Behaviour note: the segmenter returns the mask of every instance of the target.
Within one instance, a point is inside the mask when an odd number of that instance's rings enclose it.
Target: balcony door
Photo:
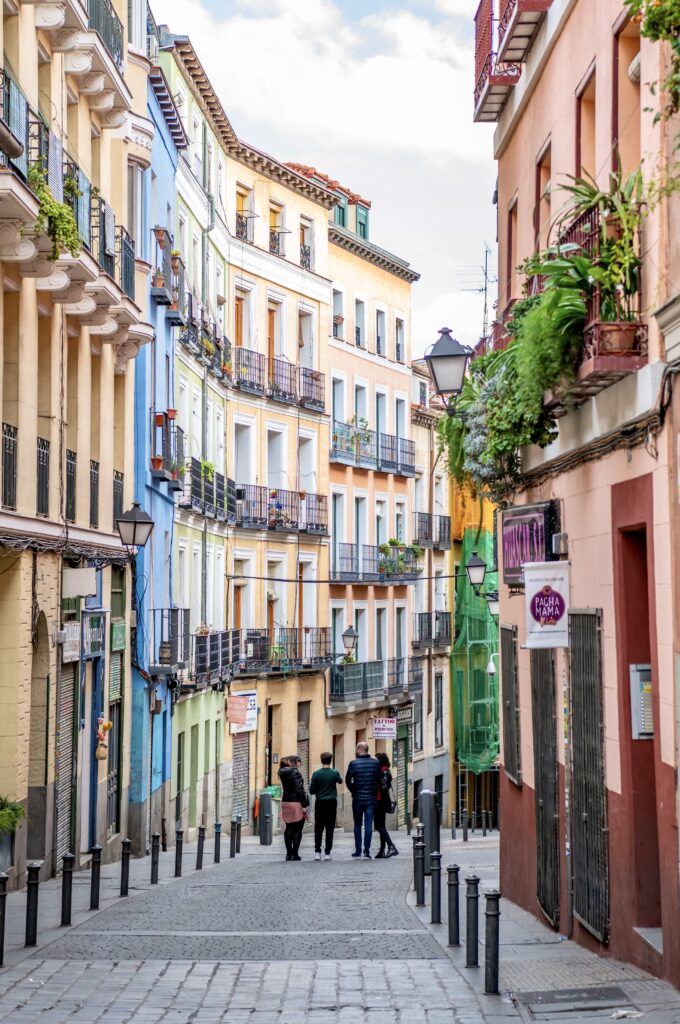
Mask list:
[[[387,433],[387,396],[383,393],[377,391],[375,400],[376,408],[376,419],[375,428],[378,433]]]
[[[397,660],[403,658],[405,654],[405,609],[402,607],[397,607],[395,614],[395,652]]]
[[[357,552],[359,559],[361,556],[361,546],[367,543],[367,520],[366,513],[367,499],[364,497],[355,497],[354,506],[355,504],[354,515],[354,541],[357,546]]]
[[[311,369],[314,363],[313,342],[313,322],[311,312],[300,311],[298,315],[298,337],[299,361],[300,365]]]
[[[284,463],[283,440],[283,434],[279,431],[268,430],[267,435],[267,484],[270,489],[276,489],[284,486],[285,480]]]
[[[375,614],[376,618],[375,629],[375,656],[377,661],[384,661],[387,649],[387,614],[385,608],[377,608]]]
[[[354,627],[358,634],[356,653],[356,660],[363,663],[367,661],[368,654],[367,617],[366,609],[360,609],[356,608],[354,615]]]

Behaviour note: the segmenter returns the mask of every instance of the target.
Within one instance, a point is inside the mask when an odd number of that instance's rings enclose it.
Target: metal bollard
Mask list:
[[[486,810],[482,810],[481,814],[482,818],[482,835],[486,837],[487,831],[487,814]]]
[[[183,830],[179,828],[176,832],[175,859],[175,864],[174,877],[181,877],[182,873],[182,859],[183,837]]]
[[[458,865],[449,865],[447,869],[448,905],[448,944],[451,946],[460,946],[460,941],[459,886],[460,888],[459,875],[460,869]]]
[[[499,935],[500,901],[501,893],[495,889],[485,893],[486,903],[485,913],[486,921],[485,946],[485,994],[498,994],[499,990]]]
[[[167,820],[164,816],[161,820],[161,834],[160,838],[161,842],[161,848],[163,852],[167,852]]]
[[[221,854],[221,822],[215,822],[214,827],[214,863],[219,863]]]
[[[61,897],[61,926],[69,926],[71,923],[72,909],[72,892],[75,855],[71,853],[63,854],[62,892]]]
[[[412,835],[413,857],[413,882],[414,890],[418,889],[417,888],[417,848],[418,838],[417,834]]]
[[[463,821],[462,825],[463,835],[463,842],[468,842],[468,819],[467,812],[465,809],[463,812]]]
[[[153,885],[158,884],[159,874],[159,861],[161,837],[157,832],[152,835],[151,860],[151,884]]]
[[[416,843],[416,880],[415,884],[416,898],[416,905],[420,907],[425,905],[425,842],[419,838]]]
[[[455,813],[453,810],[451,813],[451,836],[452,840],[456,840],[456,824]]]
[[[241,850],[241,842],[242,820],[242,816],[237,814],[236,823],[237,823],[236,830],[236,854],[240,854]]]
[[[230,825],[230,850],[229,855],[230,859],[235,858],[236,852],[237,826],[236,819],[232,817]]]
[[[412,831],[412,821],[411,814],[407,811],[405,816],[406,822],[406,826],[407,836],[411,837]]]
[[[198,840],[196,858],[196,870],[202,870],[205,835],[205,826],[202,825],[198,827]]]
[[[127,838],[122,840],[121,863],[120,897],[128,897],[129,883],[130,857],[131,851],[131,840]]]
[[[431,923],[441,924],[441,853],[433,851],[430,856],[431,890]]]
[[[471,816],[471,830],[474,835],[476,828],[476,812],[477,811],[473,810]]]
[[[480,878],[475,875],[466,877],[466,967],[478,967],[478,942],[479,924],[478,920],[479,886]]]
[[[101,865],[102,847],[98,845],[93,845],[90,851],[92,856],[91,869],[90,892],[90,910],[99,909],[100,887]]]
[[[4,951],[5,929],[6,903],[7,894],[6,890],[8,877],[4,872],[0,874],[0,968],[4,963]]]
[[[35,946],[37,943],[37,929],[38,915],[39,877],[41,862],[37,862],[28,866],[27,871],[26,927],[25,930],[25,946]]]
[[[272,816],[269,812],[265,816],[265,845],[271,845],[273,837],[272,836]]]

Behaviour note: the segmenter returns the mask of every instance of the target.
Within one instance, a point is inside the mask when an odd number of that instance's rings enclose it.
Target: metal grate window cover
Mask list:
[[[520,743],[520,717],[517,670],[517,626],[504,626],[500,629],[502,702],[503,720],[503,756],[506,775],[518,786],[522,786]]]
[[[598,608],[569,611],[569,627],[571,674],[572,764],[572,862],[575,915],[588,930],[602,942],[607,942],[609,914],[608,834],[605,777],[602,656],[602,612]]]
[[[559,919],[560,888],[557,742],[555,674],[553,651],[547,650],[531,650],[530,656],[535,786],[536,843],[537,849],[537,898],[544,915],[553,927],[557,927]]]

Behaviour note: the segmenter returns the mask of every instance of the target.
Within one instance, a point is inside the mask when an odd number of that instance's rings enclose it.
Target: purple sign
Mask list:
[[[558,624],[564,615],[566,610],[565,602],[561,594],[555,591],[550,585],[546,585],[531,598],[530,609],[533,619],[541,626],[554,626]]]
[[[503,510],[502,520],[503,579],[505,583],[514,586],[520,586],[524,583],[522,566],[527,563],[535,563],[553,560],[552,547],[552,535],[560,531],[559,505],[555,500],[539,504]]]

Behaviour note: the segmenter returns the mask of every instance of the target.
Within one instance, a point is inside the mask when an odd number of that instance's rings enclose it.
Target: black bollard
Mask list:
[[[441,853],[433,851],[430,856],[431,892],[431,923],[441,924]]]
[[[157,832],[152,835],[151,858],[151,884],[153,885],[158,884],[159,874],[159,860],[161,837]]]
[[[481,814],[482,816],[482,835],[486,837],[487,831],[487,814],[486,810],[482,810]]]
[[[237,828],[237,824],[236,819],[232,817],[230,825],[230,850],[229,855],[230,859],[235,858],[236,852]]]
[[[0,874],[0,968],[4,963],[4,950],[5,930],[6,902],[7,894],[6,890],[8,877],[4,872]]]
[[[416,896],[416,905],[420,907],[425,905],[425,843],[419,838],[416,843],[416,882],[415,886]]]
[[[164,816],[161,821],[161,834],[160,838],[161,844],[161,848],[163,852],[167,852],[167,820]]]
[[[241,842],[242,820],[242,816],[237,814],[236,823],[237,821],[236,840],[236,854],[240,854],[241,850]]]
[[[272,817],[271,813],[265,813],[265,841],[264,845],[272,845]]]
[[[412,838],[413,854],[413,882],[414,890],[418,889],[417,888],[417,848],[418,838],[417,834],[413,834]]]
[[[466,877],[466,967],[479,967],[478,952],[478,938],[479,928],[478,915],[479,893],[479,877],[474,875]]]
[[[471,816],[471,830],[474,835],[476,828],[476,812],[477,811],[473,810]]]
[[[35,946],[37,942],[38,904],[41,862],[37,862],[27,866],[27,887],[26,912],[25,946]]]
[[[405,817],[407,836],[411,837],[412,831],[412,820],[411,815],[407,810]]]
[[[72,892],[75,855],[71,853],[63,854],[62,892],[61,897],[61,926],[70,926],[72,913]]]
[[[485,947],[485,994],[498,994],[499,990],[499,928],[500,908],[499,904],[501,895],[498,890],[491,890],[485,894],[486,902],[485,914],[486,920]]]
[[[196,870],[202,870],[205,835],[205,826],[201,825],[198,829],[198,840],[196,858]]]
[[[98,845],[94,845],[90,851],[92,856],[91,867],[90,906],[91,910],[99,909],[100,887],[101,865],[102,847]]]
[[[221,829],[222,827],[220,822],[216,822],[214,825],[214,863],[219,863],[221,854]]]
[[[131,852],[131,840],[128,838],[122,840],[121,861],[120,896],[127,897],[129,888],[130,854]]]
[[[456,827],[455,812],[451,812],[451,836],[452,840],[456,840]]]
[[[179,828],[176,832],[175,861],[174,877],[181,877],[182,873],[182,859],[183,837],[183,830]]]
[[[467,813],[465,810],[463,813],[462,832],[463,830],[463,842],[468,842],[468,818]]]
[[[447,869],[448,905],[448,944],[451,946],[460,946],[460,941],[459,892],[459,871],[460,869],[458,865],[449,865]]]

